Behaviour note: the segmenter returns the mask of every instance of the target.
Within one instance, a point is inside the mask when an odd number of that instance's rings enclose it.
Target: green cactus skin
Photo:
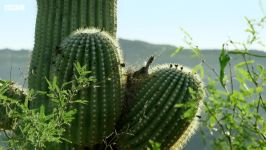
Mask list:
[[[35,43],[32,55],[29,72],[28,84],[29,88],[42,91],[48,91],[47,88],[48,86],[46,82],[45,77],[48,79],[53,79],[50,76],[50,68],[54,61],[53,59],[55,54],[58,53],[58,47],[64,38],[68,36],[72,32],[79,28],[86,27],[96,27],[102,30],[109,32],[112,36],[116,36],[116,0],[37,0],[37,9],[38,9],[36,22],[35,35]],[[41,104],[45,104],[48,98],[42,97],[38,97],[38,104],[32,104],[31,103],[32,107],[38,106],[37,107]]]
[[[61,48],[63,51],[62,57],[58,57],[56,68],[58,68],[57,73],[58,80],[60,84],[68,82],[74,79],[74,63],[79,62],[82,66],[86,65],[86,69],[92,72],[91,76],[95,76],[96,80],[90,87],[79,91],[79,98],[89,101],[87,105],[82,104],[75,106],[70,107],[79,110],[75,118],[76,118],[72,123],[70,129],[68,129],[66,138],[70,139],[75,144],[82,146],[86,146],[90,147],[96,144],[103,142],[103,139],[110,135],[114,130],[117,121],[121,113],[122,97],[122,69],[120,65],[122,62],[121,53],[117,42],[105,32],[95,29],[84,29],[75,32],[63,42]]]
[[[16,86],[13,82],[0,80],[0,92],[4,92],[3,93],[2,95],[7,97],[10,98],[22,101],[22,103],[25,99],[26,95],[25,91],[21,90],[18,86],[17,88]],[[12,119],[8,118],[8,115],[6,114],[6,110],[1,104],[1,100],[0,103],[0,130],[10,130],[12,125]],[[15,107],[11,105],[10,108]]]
[[[181,148],[192,134],[196,126],[196,115],[200,109],[199,106],[204,96],[203,87],[196,75],[192,75],[190,70],[183,68],[169,68],[173,65],[164,65],[155,67],[152,72],[147,78],[142,81],[142,86],[135,95],[135,104],[129,112],[127,122],[126,120],[122,132],[123,134],[119,137],[119,141],[118,143],[119,149],[126,149],[139,150],[146,149],[149,145],[149,140],[152,140],[161,144],[161,149],[177,149]],[[184,118],[183,115],[189,111],[193,114]],[[184,107],[176,107],[176,104],[184,104]],[[192,89],[196,93],[192,95],[189,89]]]

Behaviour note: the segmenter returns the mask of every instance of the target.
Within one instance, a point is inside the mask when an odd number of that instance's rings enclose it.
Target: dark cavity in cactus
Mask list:
[[[28,83],[29,88],[42,91],[48,91],[48,86],[46,82],[45,78],[52,80],[54,78],[50,76],[51,69],[50,71],[51,66],[55,63],[53,58],[56,53],[58,53],[58,47],[64,38],[68,36],[72,32],[79,28],[86,27],[96,27],[100,29],[108,32],[115,37],[116,33],[116,0],[37,0],[37,9],[38,9],[36,22],[35,35],[35,42],[31,60],[29,72]],[[38,107],[42,104],[47,104],[44,106],[48,106],[47,98],[43,96],[39,96],[37,103],[31,103],[32,108]]]
[[[197,77],[190,73],[189,69],[169,67],[171,65],[162,65],[154,68],[151,74],[142,81],[141,87],[137,92],[134,98],[135,104],[129,111],[128,117],[124,123],[123,121],[124,126],[122,130],[122,134],[119,138],[119,149],[128,149],[137,150],[146,149],[149,145],[149,140],[152,140],[161,144],[161,149],[181,148],[191,135],[195,129],[196,125],[196,118],[195,117],[199,110],[199,106],[204,95],[202,85]]]
[[[70,139],[75,144],[91,147],[96,144],[102,143],[105,138],[114,132],[116,123],[121,113],[121,105],[123,97],[122,92],[122,70],[120,66],[122,60],[119,47],[117,41],[107,33],[96,29],[86,29],[77,31],[68,37],[62,44],[61,48],[63,52],[62,55],[58,57],[56,66],[57,70],[54,72],[57,76],[60,84],[68,82],[74,79],[75,72],[74,63],[79,62],[82,66],[86,66],[86,69],[91,71],[90,75],[95,77],[96,82],[94,82],[87,88],[80,90],[78,99],[83,99],[88,101],[87,105],[82,104],[74,105],[70,109],[76,108],[78,112],[75,116],[75,119],[66,133],[67,134],[66,138]]]

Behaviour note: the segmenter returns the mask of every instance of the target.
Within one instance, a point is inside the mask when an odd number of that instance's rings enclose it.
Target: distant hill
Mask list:
[[[0,50],[0,79],[4,79],[8,80],[10,79],[21,85],[25,84],[24,83],[24,79],[27,77],[28,71],[29,62],[31,54],[31,51],[27,50],[23,50],[15,51],[8,49],[3,49],[5,50]]]
[[[151,56],[155,56],[155,60],[153,64],[174,63],[182,64],[189,67],[193,67],[199,63],[201,63],[199,59],[192,56],[191,50],[184,50],[180,53],[171,58],[171,54],[175,51],[176,47],[171,45],[158,45],[136,40],[135,41],[123,39],[119,39],[120,46],[123,51],[124,58],[126,63],[126,67],[136,69],[143,65],[146,60]],[[25,77],[27,77],[28,71],[29,62],[30,62],[31,51],[27,50],[22,50],[16,51],[9,49],[2,49],[0,52],[0,78],[5,79],[10,79],[15,80],[18,84],[23,84]],[[208,62],[216,68],[218,67],[218,58],[220,53],[217,49],[215,50],[203,50],[202,52],[206,58]],[[258,63],[266,65],[266,59],[260,59],[262,58],[256,60]],[[234,62],[238,62],[242,59],[239,57],[234,57]],[[258,53],[266,55],[266,53],[258,51],[253,51],[253,53]]]
[[[153,55],[157,57],[158,57],[163,53],[167,53],[175,50],[176,48],[175,46],[167,45],[158,45],[152,44],[145,42],[136,40],[134,41],[122,39],[119,40],[119,41],[121,48],[123,51],[125,59],[125,61],[132,65],[141,64],[150,56]]]
[[[134,41],[121,39],[119,40],[120,44],[122,50],[123,48],[123,52],[126,64],[126,67],[135,69],[140,67],[146,61],[148,57],[152,56],[152,55],[156,57],[155,61],[154,61],[153,65],[167,63],[175,63],[182,64],[189,67],[193,67],[201,62],[199,59],[192,56],[192,50],[184,50],[178,54],[173,57],[171,55],[177,47],[169,45],[160,45],[152,44],[141,41]],[[27,50],[14,51],[9,49],[0,50],[0,79],[11,79],[18,84],[22,85],[26,82],[25,78],[27,77],[29,64],[30,61],[31,51]],[[218,64],[218,60],[220,52],[219,50],[203,50],[202,52],[208,63],[218,70],[219,68]],[[206,150],[210,149],[207,145],[207,148],[202,142],[200,134],[196,134],[189,142],[185,148],[185,150],[197,149],[198,150]],[[255,58],[257,63],[264,65],[266,67],[266,58]],[[234,56],[232,59],[234,63],[241,62],[241,57]],[[258,51],[252,51],[253,53],[266,55],[266,53]]]
[[[192,52],[191,50],[186,49],[176,55],[172,57],[171,58],[171,54],[176,50],[176,47],[171,45],[158,45],[136,40],[136,41],[122,39],[119,40],[121,48],[123,49],[126,63],[130,66],[135,65],[141,65],[146,61],[148,57],[152,55],[156,58],[154,62],[154,64],[170,63],[177,63],[192,67],[199,63],[200,62],[198,58],[193,57]],[[206,49],[208,50],[203,50],[202,53],[210,64],[214,65],[218,65],[218,59],[220,52],[218,49]],[[260,57],[257,61],[257,62],[262,64],[266,64],[266,59],[261,59]],[[262,54],[266,55],[266,53],[265,52],[252,50],[252,53],[261,54]],[[236,62],[242,59],[239,57],[234,57],[234,61]]]

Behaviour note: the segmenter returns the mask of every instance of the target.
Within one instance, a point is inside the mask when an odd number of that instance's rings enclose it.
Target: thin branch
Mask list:
[[[204,103],[206,108],[207,108],[207,110],[209,113],[210,114],[213,116],[216,121],[218,125],[221,129],[224,135],[227,139],[230,147],[230,150],[233,150],[232,145],[232,143],[230,135],[227,135],[224,127],[217,117],[216,116],[210,109],[206,103]]]
[[[258,82],[256,80],[253,76],[250,70],[249,66],[247,62],[246,56],[243,54],[242,56],[246,64],[246,66],[245,64],[248,73],[252,81],[256,88],[260,87],[259,86]],[[257,93],[259,94],[259,99],[258,103],[256,107],[256,111],[258,115],[259,113],[260,106],[262,103],[263,107],[266,107],[264,103],[263,104],[263,99],[261,93]],[[255,121],[255,126],[257,126],[257,118]]]

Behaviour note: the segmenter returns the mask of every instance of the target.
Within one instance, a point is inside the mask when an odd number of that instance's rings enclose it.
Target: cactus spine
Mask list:
[[[123,132],[128,134],[121,135],[119,139],[119,149],[131,149],[136,150],[145,149],[149,144],[149,140],[152,140],[161,144],[161,148],[168,149],[175,144],[175,146],[180,148],[191,134],[195,127],[195,122],[193,120],[198,110],[198,106],[203,97],[203,88],[198,79],[193,75],[183,69],[170,68],[167,65],[156,67],[150,75],[143,81],[142,86],[136,94],[135,101],[137,102],[129,112],[127,121],[125,121]],[[181,107],[174,107],[178,104],[184,105]],[[190,113],[190,115],[182,117],[185,113]],[[194,91],[192,96],[191,88]],[[181,137],[184,139],[179,139]]]
[[[119,49],[117,41],[107,34],[96,29],[84,29],[76,32],[69,36],[62,44],[61,48],[63,51],[62,57],[59,57],[57,61],[59,63],[56,68],[60,68],[57,74],[60,83],[64,83],[73,80],[74,76],[74,62],[77,61],[82,65],[86,65],[86,69],[91,71],[96,80],[90,87],[80,90],[79,98],[84,99],[88,101],[88,105],[80,104],[82,105],[72,106],[78,110],[78,112],[75,117],[76,118],[72,123],[70,129],[67,131],[68,137],[74,143],[82,146],[86,146],[90,147],[98,143],[102,143],[104,138],[111,134],[114,130],[116,122],[119,117],[121,112],[122,86],[122,79],[121,77],[122,71],[120,67],[121,61],[120,49]]]
[[[66,37],[72,32],[77,29],[83,27],[96,27],[108,32],[114,37],[116,33],[116,0],[37,0],[37,6],[38,10],[36,22],[35,37],[35,43],[32,55],[30,68],[29,72],[28,85],[30,89],[32,89],[44,91],[48,91],[47,87],[47,83],[45,81],[45,77],[51,80],[50,74],[51,70],[49,69],[54,62],[53,57],[57,51],[58,46],[62,41]],[[46,99],[44,98],[38,98],[38,104],[33,104],[33,106],[45,103]]]

